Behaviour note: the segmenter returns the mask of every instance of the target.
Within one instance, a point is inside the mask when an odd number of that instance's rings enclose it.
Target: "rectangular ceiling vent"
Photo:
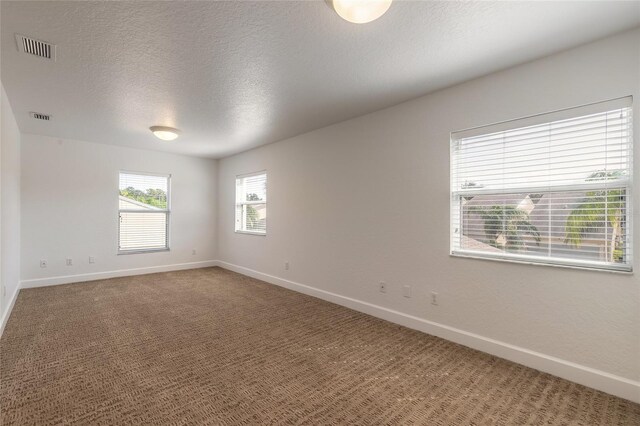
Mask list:
[[[51,120],[51,116],[49,115],[35,112],[31,112],[29,113],[32,118],[40,120],[49,121]]]
[[[42,58],[55,61],[56,59],[56,45],[29,37],[17,34],[15,36],[19,52],[36,56]]]

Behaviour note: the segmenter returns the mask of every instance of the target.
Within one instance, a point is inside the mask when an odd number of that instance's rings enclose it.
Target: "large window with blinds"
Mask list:
[[[266,235],[267,205],[267,175],[265,171],[255,173],[242,175],[236,177],[236,198],[235,231],[241,233],[246,233],[260,235]]]
[[[129,172],[120,172],[119,177],[119,253],[122,254],[169,250],[170,183],[170,175],[163,175]]]
[[[629,97],[464,131],[451,133],[451,253],[455,255],[624,271],[631,271],[633,251],[632,230],[632,120],[631,97]]]

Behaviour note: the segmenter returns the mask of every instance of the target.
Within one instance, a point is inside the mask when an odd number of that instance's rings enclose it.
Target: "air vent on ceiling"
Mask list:
[[[42,58],[55,61],[56,59],[56,45],[29,37],[17,34],[15,34],[18,50],[22,53],[33,55]]]
[[[29,113],[32,118],[40,120],[49,121],[51,120],[51,116],[49,115],[35,112],[31,112]]]

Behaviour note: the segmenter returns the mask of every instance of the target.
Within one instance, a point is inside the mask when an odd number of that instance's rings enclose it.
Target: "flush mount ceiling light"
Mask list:
[[[150,129],[156,137],[162,140],[169,141],[176,139],[179,136],[180,132],[179,130],[171,127],[161,126],[151,126]]]
[[[359,24],[363,23],[367,23],[375,20],[382,16],[389,8],[393,0],[333,0],[332,3],[334,9],[340,17],[350,22]]]

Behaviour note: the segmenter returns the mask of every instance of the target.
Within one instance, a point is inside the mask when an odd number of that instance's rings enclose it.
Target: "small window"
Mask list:
[[[451,253],[455,255],[612,270],[631,271],[632,267],[632,127],[631,97],[628,97],[451,134]]]
[[[169,246],[170,184],[170,176],[125,172],[120,172],[119,179],[119,254],[167,250]]]
[[[260,172],[236,177],[236,200],[235,231],[241,233],[247,233],[261,235],[266,235],[267,205],[267,177],[266,172]]]

